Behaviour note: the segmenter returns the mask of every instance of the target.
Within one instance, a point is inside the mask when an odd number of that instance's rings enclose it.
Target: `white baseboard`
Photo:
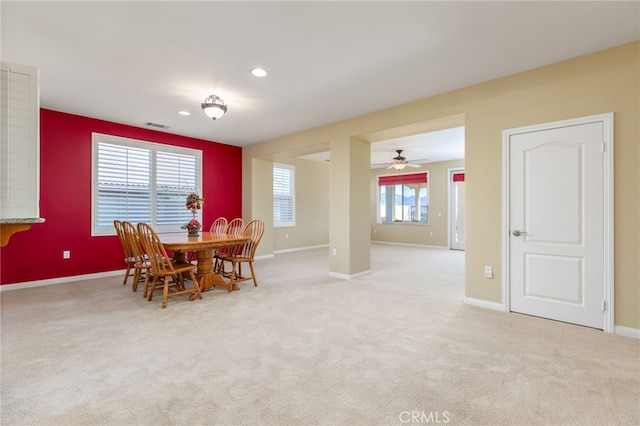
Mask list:
[[[614,334],[622,336],[629,337],[637,339],[640,339],[640,329],[633,328],[629,327],[619,326],[614,326]]]
[[[486,300],[464,297],[464,303],[470,305],[483,308],[506,312],[504,305],[500,303],[487,301]],[[640,329],[633,328],[629,327],[619,326],[614,326],[614,334],[631,338],[640,339]]]
[[[286,249],[274,251],[274,254],[282,254],[286,253],[302,251],[320,248],[327,247],[330,245],[326,244],[324,245],[318,245],[302,247],[296,248]]]
[[[271,254],[267,254],[258,256],[254,256],[254,260],[258,260],[269,259],[274,258],[274,254],[273,253]]]
[[[480,299],[472,298],[465,297],[463,301],[466,304],[479,307],[505,312],[505,306],[501,303],[493,302]]]
[[[52,285],[78,281],[108,277],[119,275],[124,275],[125,269],[119,270],[96,273],[72,276],[26,282],[11,284],[0,285],[0,292],[28,288]]]
[[[368,271],[365,271],[350,275],[332,272],[329,272],[329,276],[331,277],[340,279],[345,280],[349,280],[357,278],[361,276],[367,275],[371,273],[371,270],[366,270]]]
[[[392,242],[383,241],[371,240],[371,243],[374,244],[389,245],[404,246],[411,247],[440,249],[449,250],[449,247],[445,246],[434,245],[416,244],[415,244]]]

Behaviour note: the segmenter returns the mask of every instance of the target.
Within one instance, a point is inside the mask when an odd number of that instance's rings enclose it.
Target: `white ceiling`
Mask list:
[[[167,132],[240,146],[244,146],[353,117],[640,39],[640,2],[618,2],[507,2],[355,1],[345,2],[271,1],[249,2],[195,1],[41,2],[0,1],[2,61],[39,67],[41,107],[141,127],[150,122],[170,126]],[[442,158],[435,145],[403,139],[373,145],[372,163],[390,162],[397,148],[410,160]],[[227,114],[215,122],[205,116],[199,105],[211,93],[219,96],[230,106]],[[249,71],[253,66],[262,66],[270,73],[265,79],[254,78]],[[177,114],[179,109],[192,112],[187,118]]]

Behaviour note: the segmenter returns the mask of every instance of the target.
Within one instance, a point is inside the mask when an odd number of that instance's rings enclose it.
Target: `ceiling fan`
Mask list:
[[[397,170],[401,170],[407,167],[409,167],[418,168],[422,166],[420,164],[410,163],[407,161],[406,157],[402,156],[403,149],[398,149],[400,150],[396,150],[396,151],[398,155],[392,159],[395,161],[386,169],[390,169],[393,168]]]

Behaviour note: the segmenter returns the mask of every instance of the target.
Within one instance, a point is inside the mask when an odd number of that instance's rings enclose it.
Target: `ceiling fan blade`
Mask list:
[[[422,167],[420,164],[408,163],[406,163],[406,166],[415,168],[419,168]]]

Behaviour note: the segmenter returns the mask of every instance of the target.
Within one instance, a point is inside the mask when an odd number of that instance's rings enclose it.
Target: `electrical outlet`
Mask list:
[[[484,277],[487,278],[492,278],[493,276],[492,267],[490,266],[485,266],[484,269]]]
[[[64,252],[63,250],[63,259],[69,259],[70,257],[70,252],[69,250],[65,250]]]
[[[289,238],[288,234],[285,234],[285,239],[289,240],[287,239]]]
[[[335,248],[334,247],[332,252],[333,256],[336,256],[337,254],[337,249]]]

